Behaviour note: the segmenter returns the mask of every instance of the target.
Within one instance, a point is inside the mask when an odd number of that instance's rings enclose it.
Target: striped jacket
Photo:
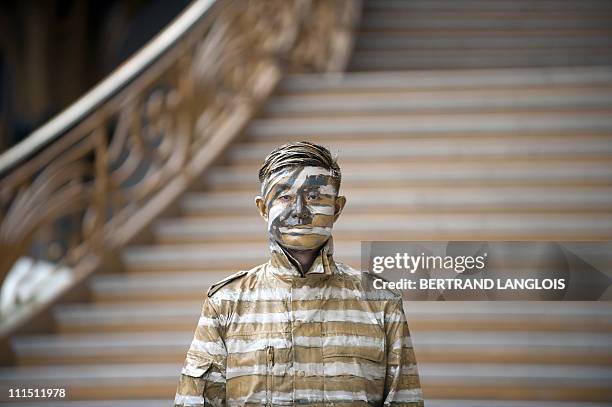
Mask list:
[[[422,396],[415,358],[400,296],[389,291],[368,289],[361,273],[333,260],[331,238],[323,248],[308,272],[303,275],[276,243],[271,242],[271,261],[250,270],[237,273],[212,286],[203,304],[201,315],[180,376],[174,407],[201,406],[287,406],[294,405],[317,406],[397,406],[412,407],[423,406]]]

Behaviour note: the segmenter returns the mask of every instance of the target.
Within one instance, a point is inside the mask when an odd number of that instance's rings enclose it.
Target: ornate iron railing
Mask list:
[[[358,0],[197,0],[165,30],[99,85],[20,144],[0,157],[0,281],[4,278],[17,259],[26,254],[74,270],[74,282],[82,280],[131,240],[189,187],[239,133],[272,91],[285,71],[341,71],[345,66],[352,44],[353,33],[360,9]]]

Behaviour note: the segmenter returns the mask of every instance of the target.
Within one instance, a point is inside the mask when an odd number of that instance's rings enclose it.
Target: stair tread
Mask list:
[[[384,203],[383,199],[377,199],[367,203],[375,206],[379,210],[366,214],[353,214],[348,211],[343,214],[342,221],[338,221],[334,228],[335,232],[345,232],[352,231],[365,232],[378,229],[389,231],[404,227],[407,233],[412,230],[424,229],[430,226],[444,227],[446,221],[452,216],[456,216],[456,222],[453,228],[466,230],[479,229],[489,229],[497,227],[512,230],[516,229],[507,223],[510,214],[500,208],[499,214],[489,214],[454,213],[444,219],[435,220],[442,214],[427,215],[408,213],[380,213],[386,208],[392,206]],[[196,219],[180,218],[158,221],[154,231],[159,234],[187,235],[194,234],[232,234],[236,233],[255,234],[265,233],[261,237],[264,241],[266,230],[265,224],[255,213],[251,216],[247,215],[237,216],[233,215],[217,216],[213,219]],[[540,228],[563,230],[569,227],[585,227],[592,225],[596,231],[596,223],[601,222],[600,228],[610,227],[612,223],[612,214],[604,213],[600,214],[578,213],[572,215],[552,213],[537,214],[527,213],[513,214],[511,221],[516,223],[516,227],[528,228],[527,224],[533,223],[529,230]],[[478,204],[478,202],[468,200],[464,202],[455,202],[455,205],[464,205]],[[517,205],[524,204],[520,200],[508,200],[507,205]],[[424,200],[420,205],[435,205]],[[409,201],[400,205],[410,205]],[[503,200],[504,194],[499,198]],[[551,210],[555,208],[552,204]]]
[[[383,160],[379,161],[359,163],[350,162],[342,164],[343,180],[347,177],[363,177],[373,173],[378,174],[410,173],[416,171],[420,171],[425,175],[436,171],[444,174],[464,171],[474,175],[482,176],[494,171],[501,174],[513,173],[536,175],[541,172],[571,176],[574,170],[581,174],[586,175],[591,171],[597,172],[612,169],[612,162],[607,159],[591,160],[582,160],[578,158],[572,160],[572,168],[568,169],[568,161],[551,158],[539,160],[501,160],[494,162],[472,161],[430,162],[418,163],[410,162],[388,163]],[[216,176],[234,176],[249,177],[258,181],[257,173],[260,165],[254,163],[238,164],[211,168],[210,173]]]
[[[609,89],[599,86],[594,88],[560,89],[549,89],[469,91],[460,90],[446,91],[427,91],[381,92],[326,94],[280,95],[271,99],[263,109],[266,114],[286,117],[292,115],[301,117],[315,115],[329,116],[346,114],[368,116],[378,115],[382,113],[400,111],[404,113],[438,111],[458,111],[477,110],[481,112],[498,110],[519,109],[526,111],[537,109],[549,111],[554,110],[572,110],[606,108],[612,104],[612,97]]]
[[[570,352],[583,353],[600,352],[612,354],[612,333],[585,333],[569,332],[561,336],[556,333],[542,332],[493,332],[447,331],[444,336],[435,331],[431,332],[417,330],[412,332],[412,341],[417,350],[427,347],[435,348],[440,352],[461,350],[467,352],[478,352],[488,349],[507,349],[507,352],[514,351],[534,352],[553,351],[561,349]],[[71,335],[44,335],[22,336],[13,339],[17,354],[28,355],[52,354],[57,356],[57,351],[67,355],[98,353],[122,353],[185,350],[193,336],[193,331],[176,331],[170,332],[77,334]]]
[[[366,11],[375,10],[411,10],[432,9],[437,10],[441,9],[445,10],[454,9],[462,10],[466,9],[483,10],[555,10],[566,9],[570,10],[583,9],[592,9],[611,8],[610,3],[603,0],[592,0],[582,1],[568,0],[536,1],[530,0],[496,1],[468,0],[414,0],[407,2],[404,0],[370,0],[364,2],[364,7]]]
[[[371,166],[364,162],[360,169],[348,169],[343,166],[342,190],[351,197],[352,204],[361,205],[366,196],[381,193],[390,193],[398,196],[402,190],[404,195],[430,193],[442,197],[451,193],[444,190],[465,195],[462,190],[468,190],[476,196],[494,191],[522,191],[529,193],[536,187],[541,189],[543,195],[541,199],[546,200],[552,195],[562,196],[564,193],[581,192],[595,196],[605,195],[608,187],[612,184],[612,164],[595,165],[583,165],[579,162],[564,161],[564,165],[540,165],[535,161],[528,163],[514,163],[511,167],[492,163],[482,162],[477,165],[462,165],[458,163],[440,163],[436,165],[421,163],[405,163],[394,168],[390,166]],[[258,169],[250,167],[243,170],[221,168],[211,171],[204,179],[210,190],[199,195],[203,200],[207,195],[226,194],[228,190],[242,190],[242,198],[249,198],[251,208],[252,195],[258,192],[259,181],[257,175]],[[188,206],[197,195],[192,194],[182,202]],[[233,198],[228,195],[223,198]]]
[[[610,33],[603,31],[595,33],[570,36],[567,32],[558,32],[553,35],[538,33],[530,33],[530,35],[518,35],[514,32],[506,32],[484,33],[476,31],[455,36],[448,32],[440,31],[435,36],[423,31],[420,35],[414,32],[406,33],[381,33],[373,32],[362,35],[356,40],[356,48],[361,50],[378,49],[396,49],[400,50],[464,48],[475,49],[552,49],[556,50],[576,48],[587,49],[606,47],[612,44]]]
[[[482,303],[465,301],[444,303],[413,301],[404,301],[405,313],[410,319],[431,318],[435,316],[444,318],[461,314],[463,318],[487,318],[491,316],[513,318],[539,318],[543,316],[555,316],[563,318],[580,318],[590,316],[600,317],[607,321],[612,317],[612,306],[605,302],[571,302],[567,303],[551,302],[540,302],[536,304],[528,302],[488,302],[486,308],[482,308]],[[179,300],[175,301],[143,301],[139,303],[120,302],[105,304],[70,304],[58,306],[56,310],[58,315],[62,318],[86,319],[96,315],[102,318],[113,318],[119,316],[141,316],[160,317],[185,316],[194,317],[196,322],[200,309],[201,300]]]
[[[600,366],[582,366],[526,364],[486,364],[448,363],[419,363],[419,373],[424,385],[444,383],[491,385],[506,384],[511,380],[513,386],[519,387],[524,386],[533,387],[538,386],[601,387],[612,388],[612,368]],[[100,386],[129,386],[138,385],[152,380],[161,382],[170,381],[175,384],[180,372],[180,365],[176,363],[150,363],[145,364],[129,364],[65,365],[6,368],[0,368],[0,383],[10,383],[14,384],[44,382],[48,384],[56,383],[75,386],[81,384],[95,383]]]
[[[281,94],[285,92],[316,92],[332,93],[341,90],[362,91],[366,89],[383,89],[396,91],[400,89],[443,89],[448,90],[466,88],[479,89],[524,86],[546,86],[591,85],[612,82],[612,67],[566,67],[532,68],[478,69],[456,71],[442,70],[409,71],[353,72],[323,75],[319,74],[295,74],[287,76],[281,83],[279,87]]]
[[[389,56],[364,56],[353,59],[348,69],[361,72],[387,70],[424,70],[442,67],[449,70],[473,69],[478,67],[501,68],[535,66],[539,67],[556,66],[573,66],[594,65],[608,66],[612,64],[612,54],[593,54],[569,56],[565,54],[548,55],[544,59],[536,55],[497,55],[493,56],[481,55],[475,55],[463,58],[450,58],[446,55],[434,55],[417,57],[405,56],[397,53]]]
[[[560,157],[596,157],[603,158],[612,155],[612,146],[610,135],[589,135],[584,133],[580,136],[551,135],[544,137],[521,137],[520,144],[512,134],[490,138],[473,133],[468,137],[460,137],[465,134],[459,132],[450,137],[438,137],[439,132],[432,129],[430,134],[437,137],[408,137],[412,134],[401,131],[402,138],[388,141],[365,141],[375,133],[371,130],[361,133],[337,132],[338,140],[325,142],[326,146],[339,155],[341,162],[354,162],[358,159],[362,162],[401,160],[405,162],[436,162],[442,160],[472,160],[479,159],[483,161],[504,158],[534,159]],[[228,151],[228,157],[232,163],[261,163],[269,151],[279,143],[273,139],[280,137],[285,141],[298,140],[302,138],[301,131],[292,130],[290,134],[284,133],[281,127],[267,133],[262,126],[256,139],[267,141],[245,143],[234,147]],[[422,136],[429,133],[418,131]],[[353,142],[349,142],[349,137],[353,137]],[[448,129],[453,131],[458,129]]]
[[[405,227],[407,232],[435,226],[444,230],[450,219],[455,219],[454,228],[469,230],[477,229],[487,230],[497,228],[511,230],[518,228],[557,230],[562,230],[572,226],[592,226],[594,230],[598,229],[594,222],[601,222],[600,227],[609,227],[612,220],[612,214],[606,213],[597,214],[585,213],[576,213],[569,217],[565,214],[550,213],[546,214],[520,213],[459,213],[391,214],[382,213],[356,214],[349,213],[348,208],[333,230],[349,231],[394,230]],[[265,223],[255,215],[229,216],[225,218],[217,217],[217,220],[202,220],[199,224],[195,224],[191,218],[184,221],[177,220],[178,224],[170,220],[159,223],[163,226],[167,226],[166,230],[170,230],[174,225],[180,226],[181,231],[198,230],[208,227],[209,232],[224,233],[223,225],[227,234],[240,231],[240,224],[244,225],[243,232],[266,232]],[[137,252],[138,248],[128,249],[128,253]],[[380,209],[384,209],[385,205],[379,205]],[[515,222],[515,226],[511,226],[511,222]],[[247,250],[252,249],[246,245]]]
[[[429,134],[444,133],[449,134],[466,132],[503,134],[510,132],[556,132],[567,133],[571,131],[578,132],[602,132],[612,130],[612,111],[604,112],[557,112],[489,113],[423,114],[414,117],[395,114],[382,114],[371,117],[356,116],[334,117],[311,117],[267,118],[255,119],[248,128],[248,133],[254,137],[271,136],[305,136],[315,133],[321,133],[329,136],[340,133],[361,134],[381,134],[399,132],[408,134],[415,133]]]
[[[144,272],[134,276],[122,274],[107,274],[94,277],[90,282],[91,289],[95,292],[107,291],[120,292],[148,292],[167,291],[168,289],[192,291],[204,293],[203,287],[221,280],[231,274],[226,271],[207,271],[203,272],[199,271],[184,271],[182,272],[175,272],[170,275],[167,273],[151,273]],[[198,285],[194,284],[194,281],[198,281]]]
[[[385,16],[368,16],[362,20],[360,28],[364,30],[420,29],[445,29],[498,30],[537,30],[541,31],[567,29],[577,30],[582,29],[591,30],[596,28],[601,29],[609,29],[610,19],[609,14],[605,14],[600,18],[587,17],[576,18],[568,12],[564,18],[547,18],[546,14],[541,13],[525,14],[520,18],[485,19],[473,14],[450,13],[446,14],[447,18],[438,18],[437,13],[428,13],[424,16],[416,17],[411,15],[405,16],[394,13],[393,17]]]
[[[566,207],[586,211],[598,208],[610,208],[609,185],[592,187],[566,186],[557,188],[557,186],[539,185],[537,180],[532,180],[532,186],[514,187],[499,187],[500,183],[505,180],[512,181],[516,179],[484,171],[478,179],[468,174],[465,178],[449,170],[447,178],[440,173],[440,179],[433,178],[438,174],[410,173],[400,173],[387,179],[379,178],[372,174],[366,178],[386,184],[389,179],[395,184],[402,183],[410,183],[411,191],[394,187],[342,187],[342,194],[348,197],[349,204],[344,213],[359,213],[369,210],[378,210],[381,204],[385,204],[389,210],[400,209],[413,210],[414,206],[432,205],[434,210],[459,206],[480,204],[499,205],[500,210],[508,210],[517,209],[516,204],[524,205],[528,208],[542,204],[550,204],[549,209]],[[236,215],[255,214],[253,198],[258,192],[255,187],[257,180],[238,185],[231,183],[232,189],[216,190],[210,193],[202,193],[194,192],[186,195],[179,201],[185,215]],[[600,177],[577,176],[573,178],[559,176],[559,182],[584,182],[588,180],[599,180],[612,185],[612,174],[608,175],[608,171],[602,171]],[[487,182],[496,182],[495,186],[490,185],[475,187],[464,184],[469,181]],[[422,186],[421,182],[435,182],[441,186]],[[177,221],[173,218],[166,218],[157,225]],[[542,182],[558,179],[551,177],[538,180]],[[534,189],[539,189],[540,197],[534,194]],[[502,201],[501,197],[510,197],[509,201]],[[503,204],[512,201],[512,206]],[[227,183],[218,185],[228,187]],[[418,174],[424,174],[421,179]],[[449,187],[449,183],[456,184]]]

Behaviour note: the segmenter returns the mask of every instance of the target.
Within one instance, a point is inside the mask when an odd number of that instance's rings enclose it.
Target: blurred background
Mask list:
[[[0,387],[66,386],[71,400],[43,405],[96,406],[169,406],[207,287],[225,276],[267,261],[267,235],[252,202],[258,191],[257,169],[270,149],[287,141],[308,140],[327,145],[339,158],[348,203],[335,228],[335,258],[359,268],[361,240],[461,240],[608,241],[612,239],[612,2],[608,0],[419,0],[253,1],[199,0],[192,3],[149,1],[105,2],[47,1],[2,5],[0,149],[0,247],[2,368]],[[602,302],[405,302],[427,407],[595,407],[612,405],[612,305]],[[610,275],[609,254],[597,267]]]
[[[69,105],[129,57],[162,29],[185,8],[189,1],[183,0],[169,2],[158,0],[100,1],[42,0],[38,1],[12,2],[8,1],[0,3],[0,151],[4,151],[23,139],[35,129]]]

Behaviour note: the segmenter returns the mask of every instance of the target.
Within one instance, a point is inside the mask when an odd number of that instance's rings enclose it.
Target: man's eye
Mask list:
[[[317,192],[309,192],[307,195],[307,199],[311,200],[315,200],[319,198],[319,193]]]
[[[290,195],[281,195],[278,199],[284,202],[290,202],[292,198]]]

